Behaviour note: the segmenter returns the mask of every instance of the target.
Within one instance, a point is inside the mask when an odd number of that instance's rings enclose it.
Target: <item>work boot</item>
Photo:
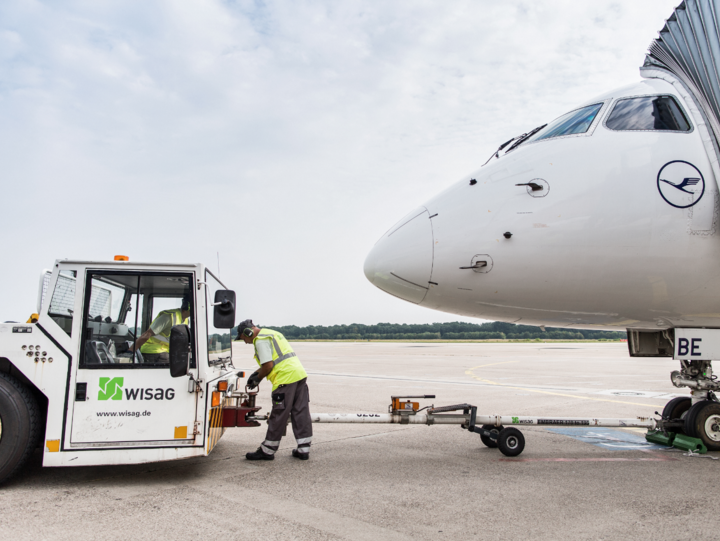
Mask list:
[[[292,456],[299,459],[304,460],[308,460],[309,458],[309,453],[302,453],[297,450],[298,449],[293,449],[292,452]]]
[[[260,447],[254,452],[246,453],[246,459],[251,460],[274,460],[274,455],[263,452]]]

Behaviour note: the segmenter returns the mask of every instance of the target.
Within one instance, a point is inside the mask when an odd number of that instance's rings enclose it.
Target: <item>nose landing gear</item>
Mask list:
[[[681,433],[692,438],[698,438],[711,451],[720,451],[720,405],[713,391],[720,391],[720,383],[712,372],[711,361],[703,360],[681,360],[681,370],[672,372],[671,379],[673,385],[679,388],[686,387],[691,389],[691,397],[680,397],[672,399],[666,405],[663,411],[662,420],[658,422],[658,428],[666,433],[671,432]]]

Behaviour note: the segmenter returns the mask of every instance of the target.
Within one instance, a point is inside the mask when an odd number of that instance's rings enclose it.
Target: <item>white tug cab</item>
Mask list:
[[[59,261],[41,276],[37,313],[26,323],[0,323],[0,482],[19,470],[38,445],[43,445],[43,466],[68,466],[139,463],[209,455],[227,426],[260,426],[253,416],[259,408],[254,407],[255,394],[238,390],[238,378],[245,375],[232,367],[231,329],[235,321],[235,295],[201,264],[171,264],[131,263],[122,255],[112,262]],[[162,311],[178,309],[185,298],[190,312],[186,325],[173,325],[169,340],[169,359],[144,358],[141,352],[132,353],[130,347]]]

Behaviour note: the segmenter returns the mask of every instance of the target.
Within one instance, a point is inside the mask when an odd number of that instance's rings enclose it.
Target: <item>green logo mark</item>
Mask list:
[[[517,417],[512,417],[512,424],[518,424],[519,422],[519,418]]]
[[[112,378],[108,377],[99,377],[99,385],[98,400],[122,400],[124,379],[123,377],[116,377]]]

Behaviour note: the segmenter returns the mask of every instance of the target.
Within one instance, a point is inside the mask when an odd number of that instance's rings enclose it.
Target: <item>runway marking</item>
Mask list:
[[[666,449],[666,447],[658,444],[648,442],[644,436],[611,428],[599,427],[588,428],[584,427],[556,427],[544,429],[548,432],[568,436],[578,441],[591,444],[604,449],[616,451],[640,450],[644,451],[653,449],[657,450]]]
[[[534,458],[518,459],[508,458],[498,459],[499,461],[506,462],[653,462],[676,461],[679,459],[668,457],[659,457],[657,458]]]
[[[470,371],[480,368],[497,365],[504,364],[516,363],[520,361],[505,361],[503,362],[499,362],[481,365],[471,368]],[[468,373],[467,371],[466,374]]]
[[[321,376],[392,381],[403,381],[435,385],[454,385],[473,386],[478,385],[483,386],[488,385],[501,386],[511,389],[520,390],[552,395],[597,401],[635,405],[659,408],[665,407],[664,405],[644,404],[633,402],[596,398],[573,395],[541,390],[537,390],[531,387],[519,387],[483,379],[471,373],[475,369],[494,365],[514,363],[520,361],[507,361],[498,363],[491,363],[484,365],[476,366],[466,371],[465,373],[480,383],[475,383],[455,381],[428,380],[416,378],[410,378],[387,376],[379,376],[352,374],[307,371],[308,375],[313,376]]]
[[[505,364],[519,361],[508,361],[501,363],[494,363],[486,365],[481,365],[473,367],[467,370],[465,374],[478,381],[486,384],[505,387],[511,389],[527,391],[543,394],[580,399],[586,400],[606,402],[626,404],[640,406],[661,408],[665,406],[661,405],[645,404],[640,403],[623,401],[597,398],[560,393],[535,389],[530,387],[523,387],[496,382],[484,379],[478,376],[473,373],[474,370],[495,364]]]
[[[484,386],[481,384],[469,382],[429,380],[414,378],[395,377],[387,376],[373,376],[369,375],[347,374],[338,373],[320,372],[307,371],[308,375],[315,376],[342,377],[347,378],[368,379],[397,381],[405,381],[418,383],[439,384],[453,385],[474,386]]]

